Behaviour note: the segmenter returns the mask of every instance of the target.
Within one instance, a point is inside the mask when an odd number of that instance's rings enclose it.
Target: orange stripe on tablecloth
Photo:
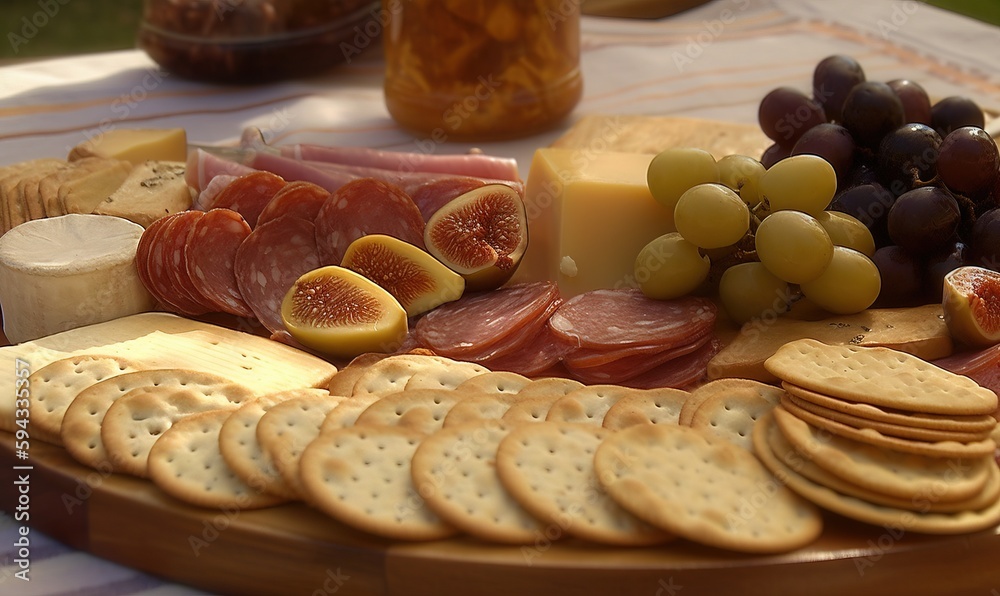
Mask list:
[[[403,130],[393,121],[388,121],[382,124],[362,127],[351,126],[349,127],[312,127],[293,129],[278,134],[271,138],[268,142],[274,144],[292,136],[300,134],[353,134],[383,132],[389,130],[398,129]]]
[[[111,97],[105,97],[83,101],[52,104],[32,105],[5,107],[0,107],[0,118],[12,117],[57,112],[67,112],[96,106],[107,105],[124,97],[128,97],[128,93],[124,93]],[[146,98],[199,97],[217,95],[242,91],[242,88],[230,88],[165,92],[149,91]]]
[[[611,32],[607,33],[591,32],[582,41],[582,50],[586,51],[620,45],[633,46],[637,45],[646,46],[672,45],[693,40],[699,34],[705,32],[710,33],[703,22],[692,23],[692,27],[682,31],[665,32],[657,31],[648,34],[641,32]],[[765,35],[788,33],[790,27],[799,23],[795,18],[787,17],[764,26],[755,23],[751,26],[739,26],[739,20],[725,26],[725,33],[718,37],[724,40],[753,38]]]

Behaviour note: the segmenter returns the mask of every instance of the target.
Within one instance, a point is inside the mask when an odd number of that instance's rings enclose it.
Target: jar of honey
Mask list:
[[[447,140],[491,140],[536,134],[556,124],[573,110],[583,92],[580,65],[580,0],[493,0],[486,2],[463,0],[382,0],[383,15],[388,23],[383,35],[386,66],[384,90],[387,109],[395,120],[403,126],[440,142]]]

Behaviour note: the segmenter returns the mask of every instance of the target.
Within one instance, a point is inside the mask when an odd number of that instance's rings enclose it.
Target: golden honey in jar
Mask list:
[[[383,0],[383,13],[389,22],[383,34],[386,64],[385,99],[389,113],[400,125],[442,142],[448,139],[499,139],[534,134],[554,125],[572,111],[583,93],[580,69],[580,0]]]

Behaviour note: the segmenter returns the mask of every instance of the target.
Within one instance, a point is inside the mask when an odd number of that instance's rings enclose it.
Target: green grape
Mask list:
[[[647,175],[647,185],[653,197],[667,209],[667,217],[672,220],[677,201],[684,192],[695,185],[703,183],[718,183],[720,179],[719,168],[713,156],[704,150],[692,148],[671,148],[663,151],[654,157],[648,166]]]
[[[877,267],[867,256],[853,249],[838,246],[834,248],[833,257],[829,265],[821,275],[812,281],[801,284],[800,288],[804,295],[824,309],[835,314],[851,314],[860,312],[872,305],[879,294],[881,287],[879,271]]]
[[[774,275],[790,283],[802,284],[817,278],[830,263],[833,253],[833,244],[829,235],[814,217],[799,211],[784,210],[771,214],[763,220],[756,231],[755,244],[758,258]]]
[[[721,183],[738,193],[745,203],[752,207],[760,202],[759,182],[766,170],[763,165],[756,159],[743,155],[734,154],[725,156],[718,161]]]
[[[777,277],[759,262],[748,262],[738,264],[728,268],[722,275],[719,284],[719,296],[725,310],[734,322],[741,325],[756,318],[775,317],[785,313],[789,307],[789,301],[792,295],[789,284]]]
[[[734,191],[720,184],[709,183],[696,185],[683,193],[678,200],[674,212],[674,223],[677,231],[689,242],[701,248],[712,249],[729,246],[739,241],[748,232],[750,220],[748,207]]]
[[[873,256],[876,249],[875,242],[870,230],[859,220],[845,213],[837,211],[824,211],[816,219],[828,233],[834,245],[850,248],[858,251],[869,257]]]
[[[648,243],[638,254],[634,266],[634,276],[641,290],[646,296],[656,299],[673,299],[689,294],[705,281],[708,276],[711,264],[708,257],[701,255],[697,247],[684,239],[679,233],[673,232],[659,237]]]
[[[786,158],[773,165],[760,179],[760,191],[762,196],[768,203],[770,213],[785,210],[796,210],[817,216],[827,208],[835,195],[837,187],[837,175],[831,164],[822,158],[811,154],[802,154]]]

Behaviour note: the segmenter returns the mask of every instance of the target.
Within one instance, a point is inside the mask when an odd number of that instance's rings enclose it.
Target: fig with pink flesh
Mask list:
[[[945,319],[949,331],[955,339],[970,346],[983,347],[1000,343],[1000,273],[988,269],[971,266],[962,266],[945,275],[942,301]]]
[[[516,270],[527,247],[527,222],[524,204],[519,194],[509,186],[501,184],[491,184],[470,191],[454,199],[441,208],[429,219],[425,228],[425,246],[432,255],[465,279],[467,291],[495,290],[509,280]]]

